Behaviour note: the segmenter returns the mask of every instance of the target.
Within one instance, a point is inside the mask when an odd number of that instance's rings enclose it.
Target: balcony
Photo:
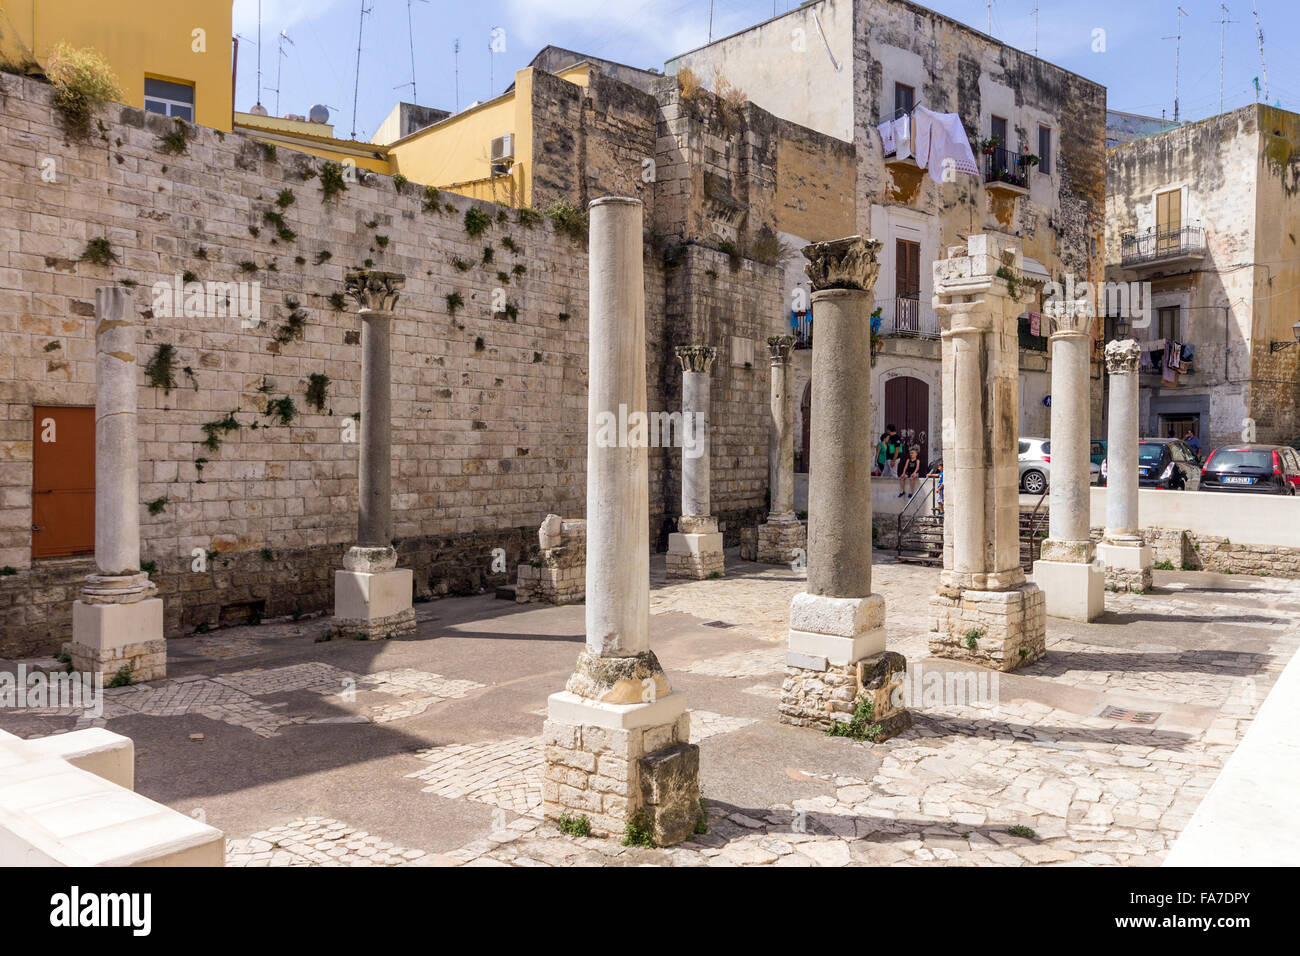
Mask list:
[[[1121,238],[1121,263],[1123,267],[1142,269],[1159,267],[1184,266],[1189,267],[1203,260],[1206,251],[1204,228],[1199,226],[1183,226],[1178,228],[1152,229],[1136,234],[1124,234]]]
[[[984,152],[984,182],[989,191],[1014,196],[1022,196],[1029,194],[1029,175],[1030,165],[1026,160],[1025,155],[1002,147],[991,147]]]
[[[1018,344],[1020,349],[1029,351],[1048,352],[1048,336],[1042,333],[1047,331],[1048,319],[1044,317],[1040,319],[1039,335],[1034,335],[1031,321],[1028,315],[1021,315],[1018,320]]]
[[[894,298],[893,315],[882,319],[878,334],[882,337],[893,336],[937,339],[940,335],[937,315],[921,313],[919,292]]]
[[[812,319],[811,310],[792,313],[790,334],[795,338],[794,349],[810,349],[812,345]]]

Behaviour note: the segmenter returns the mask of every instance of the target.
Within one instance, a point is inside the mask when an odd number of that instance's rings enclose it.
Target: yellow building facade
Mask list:
[[[41,65],[58,42],[97,50],[113,66],[126,104],[144,109],[147,93],[173,115],[184,115],[185,99],[190,98],[192,122],[228,131],[232,128],[232,0],[4,0],[0,0],[0,10],[16,38]]]

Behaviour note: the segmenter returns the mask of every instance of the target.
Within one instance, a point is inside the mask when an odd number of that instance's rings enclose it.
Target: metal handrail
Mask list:
[[[928,490],[929,502],[929,514],[934,514],[938,482],[936,476],[923,476],[915,494],[905,504],[903,509],[897,517],[896,555],[901,557],[904,534],[915,524],[917,519],[921,516],[920,505],[925,499],[925,495]],[[905,527],[904,519],[908,519]]]
[[[1049,489],[1045,489],[1040,496],[1030,517],[1028,535],[1028,561],[1031,566],[1036,556],[1034,552],[1034,544],[1039,526],[1040,511],[1049,493]],[[1048,517],[1047,513],[1043,513],[1042,517]]]

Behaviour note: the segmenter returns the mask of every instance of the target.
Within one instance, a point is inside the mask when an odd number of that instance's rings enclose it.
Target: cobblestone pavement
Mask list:
[[[780,725],[774,715],[783,672],[785,612],[803,577],[789,568],[756,566],[729,555],[727,578],[667,583],[660,560],[652,563],[652,610],[661,660],[692,701],[692,740],[701,744],[708,831],[671,850],[628,848],[616,841],[566,836],[540,820],[542,754],[539,739],[546,695],[561,688],[581,638],[581,608],[517,609],[485,598],[421,605],[417,637],[362,646],[313,643],[328,620],[270,623],[209,634],[178,648],[178,677],[107,691],[98,718],[48,708],[0,712],[0,727],[29,737],[94,723],[163,730],[145,743],[162,772],[171,767],[167,721],[213,720],[228,728],[236,750],[260,739],[259,760],[316,742],[318,749],[286,779],[290,793],[262,806],[256,785],[196,786],[168,801],[186,813],[198,801],[212,802],[227,837],[229,865],[881,865],[1159,864],[1244,733],[1280,670],[1300,646],[1300,581],[1159,571],[1151,595],[1107,594],[1107,615],[1092,625],[1049,619],[1048,655],[1035,664],[1004,676],[928,656],[929,604],[937,572],[885,561],[874,568],[874,589],[886,597],[889,644],[910,660],[915,727],[884,744],[857,743]],[[381,731],[402,734],[383,753],[346,735]],[[404,809],[385,816],[365,799],[336,797],[348,785],[380,805],[399,799]],[[313,773],[333,773],[317,793]]]

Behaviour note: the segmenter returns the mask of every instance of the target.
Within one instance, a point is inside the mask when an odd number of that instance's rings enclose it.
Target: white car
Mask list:
[[[1042,438],[1019,438],[1019,484],[1021,492],[1030,495],[1041,495],[1047,490],[1050,479],[1050,441]]]

